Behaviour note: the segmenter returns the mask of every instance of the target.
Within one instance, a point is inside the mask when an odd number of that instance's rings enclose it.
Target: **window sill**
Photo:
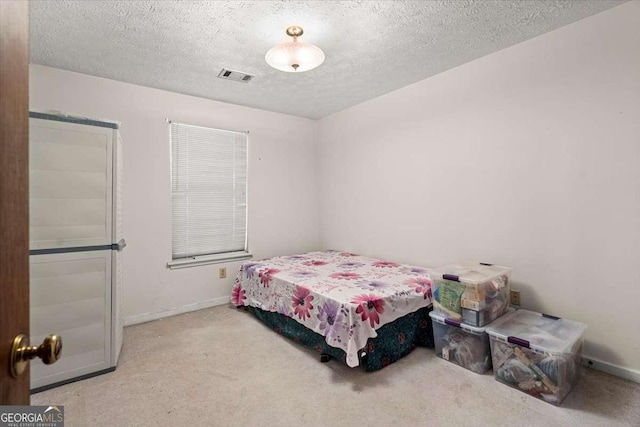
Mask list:
[[[212,255],[193,257],[173,260],[166,265],[170,269],[177,269],[212,264],[236,261],[244,260],[252,258],[252,254],[242,251],[244,252],[236,252]]]

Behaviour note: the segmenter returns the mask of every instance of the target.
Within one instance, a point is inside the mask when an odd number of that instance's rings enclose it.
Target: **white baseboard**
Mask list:
[[[230,296],[225,296],[183,306],[160,312],[135,315],[124,319],[124,326],[128,326],[147,322],[176,315],[203,309],[226,304],[230,302]]]
[[[582,362],[583,366],[603,372],[614,376],[635,382],[640,384],[640,371],[615,365],[596,359],[585,356],[582,356]]]

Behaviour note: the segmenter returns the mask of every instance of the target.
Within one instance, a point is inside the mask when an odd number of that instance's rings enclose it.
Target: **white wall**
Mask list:
[[[524,307],[585,322],[588,326],[586,356],[640,371],[640,140],[640,2],[631,2],[327,117],[320,122],[321,245],[433,267],[466,259],[476,259],[513,266],[515,287],[520,289]]]
[[[55,69],[32,64],[30,72],[30,109],[35,110],[57,110],[99,118],[122,121],[121,132],[124,143],[124,234],[128,244],[125,255],[125,294],[123,312],[129,322],[152,319],[155,314],[194,304],[193,308],[227,301],[240,262],[170,270],[165,266],[171,259],[171,220],[169,128],[165,118],[186,123],[236,130],[249,130],[250,169],[249,174],[249,236],[251,253],[260,258],[319,249],[318,213],[315,147],[318,126],[311,120],[183,95]],[[228,267],[228,279],[218,280],[218,267]]]

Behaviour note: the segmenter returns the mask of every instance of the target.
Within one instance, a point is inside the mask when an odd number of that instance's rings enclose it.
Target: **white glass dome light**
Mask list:
[[[303,28],[296,26],[292,26],[286,29],[287,35],[293,37],[293,41],[276,45],[268,51],[265,57],[266,62],[271,66],[276,69],[287,72],[304,72],[316,68],[324,62],[325,56],[322,50],[318,47],[314,45],[298,41],[298,37],[302,36],[303,32]]]

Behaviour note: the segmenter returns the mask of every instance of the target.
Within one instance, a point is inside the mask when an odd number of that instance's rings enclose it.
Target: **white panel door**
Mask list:
[[[39,387],[109,368],[111,364],[111,282],[112,268],[111,264],[112,250],[36,255],[30,256],[31,343],[40,343],[49,332],[60,335],[63,340],[62,358],[55,364],[45,367],[38,359],[31,361],[31,388]]]
[[[30,118],[30,249],[60,248],[104,245],[112,243],[112,169],[113,129],[107,128]]]

